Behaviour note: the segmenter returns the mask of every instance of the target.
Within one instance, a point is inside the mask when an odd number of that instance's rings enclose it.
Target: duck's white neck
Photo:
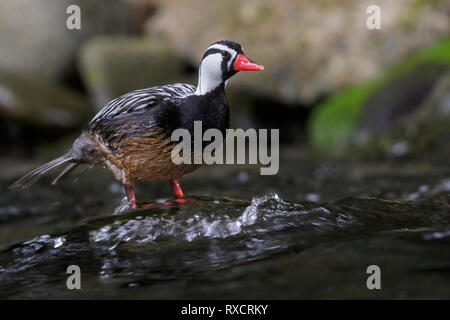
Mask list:
[[[203,95],[214,90],[218,87],[223,84],[222,67],[221,69],[222,61],[222,56],[220,53],[208,55],[203,60],[199,68],[199,72],[198,83],[195,95]]]

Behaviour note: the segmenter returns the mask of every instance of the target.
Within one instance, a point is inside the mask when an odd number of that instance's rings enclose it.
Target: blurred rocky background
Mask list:
[[[450,2],[446,0],[123,0],[0,0],[0,298],[73,298],[76,290],[66,290],[66,266],[76,264],[83,270],[81,298],[275,298],[401,298],[450,298],[449,265],[450,237]],[[258,165],[208,165],[183,178],[181,183],[187,195],[201,198],[200,204],[149,209],[115,215],[122,208],[123,188],[107,169],[93,168],[80,178],[82,168],[55,186],[50,185],[57,171],[28,189],[7,189],[19,177],[66,151],[93,115],[109,100],[135,89],[176,82],[197,83],[197,68],[206,47],[220,39],[239,41],[250,58],[265,66],[264,72],[237,74],[227,86],[233,128],[279,128],[281,141],[279,171],[275,176],[260,176]],[[166,181],[137,184],[137,200],[145,202],[167,199],[171,193]],[[382,267],[383,290],[366,290],[366,266],[375,263]],[[68,6],[75,4],[81,8],[81,31],[66,28]],[[367,29],[368,6],[376,4],[381,8],[381,30]]]
[[[281,128],[281,142],[293,148],[308,146],[314,150],[344,154],[351,150],[352,154],[378,158],[403,157],[425,154],[434,148],[449,148],[450,102],[449,78],[450,52],[450,2],[443,0],[401,0],[397,1],[325,0],[309,1],[273,0],[225,1],[137,0],[97,1],[79,0],[1,0],[0,5],[0,126],[2,155],[34,156],[51,153],[49,145],[66,146],[102,105],[114,97],[135,89],[181,81],[196,84],[197,67],[206,46],[220,39],[231,39],[241,43],[249,56],[266,67],[264,72],[236,76],[229,84],[227,93],[232,109],[233,127]],[[381,30],[370,30],[366,27],[367,7],[376,3],[381,9]],[[66,29],[67,7],[76,3],[81,9],[81,30]]]

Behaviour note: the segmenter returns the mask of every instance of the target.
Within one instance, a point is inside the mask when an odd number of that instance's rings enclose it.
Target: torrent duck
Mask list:
[[[214,43],[207,48],[200,64],[197,87],[189,84],[179,83],[136,90],[121,96],[107,103],[94,117],[67,153],[29,173],[14,183],[11,187],[27,187],[39,180],[42,176],[61,164],[68,163],[67,167],[53,180],[53,184],[81,164],[97,165],[109,168],[117,179],[123,183],[128,200],[132,208],[137,208],[134,190],[134,184],[139,181],[169,180],[176,201],[181,201],[185,198],[178,181],[180,177],[198,168],[200,164],[174,164],[171,158],[171,153],[174,143],[171,139],[171,135],[174,130],[181,128],[193,131],[194,121],[202,121],[203,131],[212,128],[218,129],[224,134],[229,125],[229,109],[224,90],[228,79],[239,71],[262,71],[264,67],[249,60],[238,43],[231,41],[223,40]]]

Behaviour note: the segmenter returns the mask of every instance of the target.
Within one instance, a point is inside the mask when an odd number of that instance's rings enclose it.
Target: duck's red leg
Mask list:
[[[178,204],[182,204],[195,203],[197,200],[193,198],[187,197],[185,197],[181,188],[178,180],[176,179],[172,179],[174,180],[169,180],[169,182],[173,191],[174,197],[175,198],[173,201],[169,201],[153,203],[143,204],[139,205],[139,208],[149,208],[165,206],[172,206]],[[134,191],[130,197],[129,195],[129,200],[133,202],[130,198],[134,198],[134,196]],[[132,193],[132,187],[128,186],[129,187]],[[125,185],[126,191],[127,189],[127,185]],[[135,199],[134,199],[134,203],[135,203]],[[128,197],[128,192],[127,195]]]
[[[134,209],[138,208],[137,207],[135,194],[133,186],[129,184],[124,184],[125,192],[129,202],[131,202],[131,207]]]
[[[175,199],[180,199],[184,198],[184,195],[178,180],[176,179],[172,179],[174,180],[170,180],[169,182],[171,186],[174,196]]]

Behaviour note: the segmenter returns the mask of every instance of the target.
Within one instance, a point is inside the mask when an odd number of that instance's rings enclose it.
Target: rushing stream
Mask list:
[[[17,191],[5,191],[10,178],[4,179],[0,209],[0,233],[3,245],[0,255],[0,296],[4,298],[280,298],[450,298],[450,182],[448,169],[415,164],[398,168],[395,164],[353,166],[310,162],[298,169],[298,161],[286,160],[279,176],[261,178],[253,168],[206,168],[185,179],[185,191],[196,198],[195,202],[184,205],[160,206],[132,211],[126,210],[120,202],[123,196],[121,188],[105,171],[92,171],[79,178],[75,184],[69,180],[54,188],[44,181],[29,189]],[[169,194],[169,187],[163,184],[145,184],[138,189],[138,200],[162,199]],[[67,267],[74,264],[81,268],[82,290],[67,290]],[[367,290],[368,265],[379,265],[382,273],[382,290]]]

